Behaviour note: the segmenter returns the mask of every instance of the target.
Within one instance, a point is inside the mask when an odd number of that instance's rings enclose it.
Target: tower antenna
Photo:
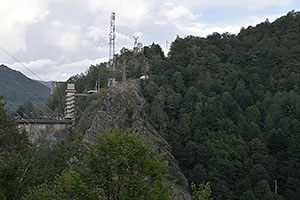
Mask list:
[[[133,36],[134,41],[134,45],[133,49],[135,49],[137,46],[137,42],[139,38],[139,36]]]
[[[109,87],[112,82],[113,89],[115,86],[115,40],[116,36],[115,29],[115,14],[113,11],[111,14],[110,20],[110,24],[109,41],[109,68],[111,71],[110,76],[108,82]]]

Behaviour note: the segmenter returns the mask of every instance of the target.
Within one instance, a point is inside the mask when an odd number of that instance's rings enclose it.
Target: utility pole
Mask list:
[[[124,91],[127,90],[127,86],[126,75],[126,62],[127,64],[126,60],[127,62],[126,58],[123,58],[122,69],[122,90],[120,91]]]
[[[99,92],[100,90],[100,82],[98,78],[96,81],[95,90],[95,91]]]
[[[108,85],[109,87],[112,82],[112,87],[115,88],[115,40],[116,36],[115,29],[115,14],[113,11],[111,14],[110,20],[110,24],[109,41],[109,68],[111,71],[110,76],[108,81]]]

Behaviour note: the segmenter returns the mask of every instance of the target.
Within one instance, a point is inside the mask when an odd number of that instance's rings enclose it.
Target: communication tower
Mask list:
[[[134,41],[133,52],[136,53],[137,53],[137,48],[139,36],[133,36]]]
[[[112,84],[113,89],[115,86],[115,40],[116,36],[115,29],[115,14],[113,11],[111,14],[110,20],[110,24],[109,41],[109,70],[111,71],[108,82],[108,85]]]
[[[132,48],[136,48],[137,46],[137,42],[139,38],[139,36],[133,36],[134,42],[134,47]]]

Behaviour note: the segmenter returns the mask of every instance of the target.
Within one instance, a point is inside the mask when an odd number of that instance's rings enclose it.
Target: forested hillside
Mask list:
[[[189,181],[197,183],[210,182],[214,200],[235,199],[286,199],[293,200],[300,199],[300,70],[300,13],[293,11],[271,23],[267,20],[255,27],[242,28],[238,35],[232,35],[228,33],[221,34],[215,33],[204,38],[191,36],[184,38],[178,38],[173,42],[168,56],[165,58],[158,44],[145,48],[145,54],[150,64],[150,78],[142,83],[145,98],[149,101],[149,117],[156,128],[167,140],[172,148],[172,152]],[[275,192],[275,182],[277,182],[277,196]]]
[[[154,152],[137,133],[133,132],[132,130],[122,131],[116,128],[111,131],[105,131],[101,137],[94,138],[94,144],[93,148],[87,148],[75,134],[78,129],[68,130],[64,132],[65,140],[55,145],[47,140],[47,132],[43,132],[42,136],[33,145],[28,139],[25,131],[21,131],[17,126],[13,119],[7,116],[5,107],[0,96],[0,200],[10,199],[35,200],[55,200],[53,199],[76,200],[115,199],[129,199],[170,200],[170,186],[164,179],[169,176],[165,173],[168,165],[165,154]]]
[[[168,56],[164,55],[160,46],[154,44],[148,47],[144,47],[143,55],[135,55],[131,51],[123,50],[117,61],[123,60],[127,65],[129,78],[136,78],[143,74],[141,69],[149,68],[148,74],[150,79],[141,80],[141,86],[145,97],[148,102],[148,118],[157,130],[170,144],[172,153],[179,162],[180,167],[189,181],[197,184],[210,182],[214,200],[230,199],[235,200],[277,199],[296,200],[300,199],[300,80],[300,13],[293,11],[271,23],[268,20],[254,27],[242,28],[238,35],[213,33],[205,38],[190,36],[183,38],[178,37],[172,44]],[[94,87],[95,80],[100,79],[102,87],[106,87],[108,72],[105,64],[91,66],[87,73],[71,77],[68,82],[75,82],[79,92],[86,91]],[[62,88],[59,96],[59,90],[49,99],[48,103],[53,109],[62,108],[63,99],[59,98],[65,92]],[[124,54],[131,60],[138,60],[139,56],[146,57],[147,67],[143,66],[138,70],[128,59],[124,59]],[[86,104],[83,100],[79,100],[78,105],[83,110]]]
[[[30,101],[35,104],[35,103],[40,104],[46,100],[49,96],[50,92],[50,88],[44,85],[37,81],[30,79],[21,73],[17,71],[11,69],[4,65],[0,65],[0,95],[5,97],[4,99],[8,104],[10,108],[21,104],[26,101]]]

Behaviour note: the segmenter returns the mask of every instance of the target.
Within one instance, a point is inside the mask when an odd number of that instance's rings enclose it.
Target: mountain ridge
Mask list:
[[[20,72],[12,69],[2,64],[0,67],[0,95],[5,97],[4,99],[11,107],[15,107],[19,105],[28,100],[34,103],[40,104],[44,102],[48,97],[50,93],[50,88],[37,81],[30,79]]]

